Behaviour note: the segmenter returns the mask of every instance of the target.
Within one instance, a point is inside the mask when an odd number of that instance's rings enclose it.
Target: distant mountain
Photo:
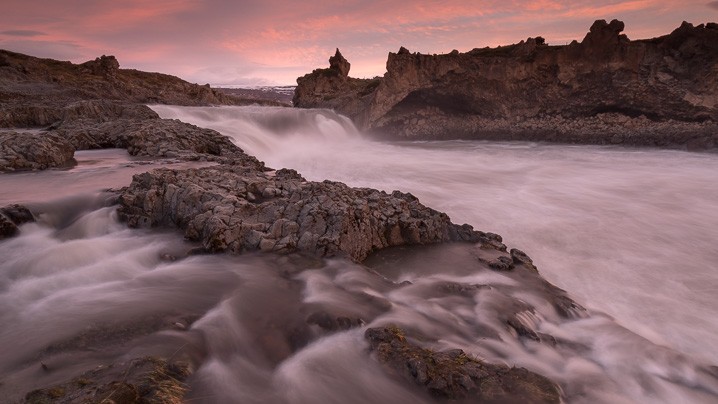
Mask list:
[[[348,76],[350,65],[339,51],[330,59],[330,67],[316,70],[298,79],[293,105],[306,108],[331,108],[352,118],[358,126],[381,136],[397,139],[479,139],[553,141],[573,143],[616,144],[708,149],[718,146],[718,24],[711,23],[695,26],[685,23],[668,35],[653,39],[632,41],[622,34],[624,22],[597,20],[583,40],[564,46],[548,46],[540,36],[513,45],[436,55],[413,53],[402,47],[398,53],[389,53],[386,75],[372,79],[356,79]]]

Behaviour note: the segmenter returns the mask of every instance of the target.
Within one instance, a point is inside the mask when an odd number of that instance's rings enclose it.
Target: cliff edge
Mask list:
[[[513,45],[436,55],[413,53],[403,47],[396,53],[389,53],[385,76],[373,79],[356,79],[348,76],[349,64],[338,50],[328,69],[318,69],[298,79],[293,105],[308,108],[331,108],[352,118],[360,127],[381,136],[397,139],[476,139],[554,141],[571,143],[614,144],[709,149],[718,147],[718,24],[711,23],[694,26],[686,22],[668,35],[648,40],[631,40],[623,34],[624,22],[597,20],[583,39],[564,46],[548,46],[542,37],[531,38]]]

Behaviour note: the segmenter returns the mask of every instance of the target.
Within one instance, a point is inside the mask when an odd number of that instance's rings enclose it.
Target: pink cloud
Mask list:
[[[13,46],[15,50],[46,52],[51,49],[54,57],[64,52],[75,61],[87,60],[101,54],[116,54],[124,67],[137,67],[199,77],[202,71],[233,72],[260,77],[263,69],[274,77],[285,74],[282,82],[293,82],[295,71],[304,72],[326,65],[328,57],[338,46],[352,63],[352,75],[372,76],[383,72],[387,52],[397,50],[402,44],[413,51],[444,53],[454,49],[465,51],[478,47],[514,43],[529,36],[543,35],[551,44],[583,38],[594,19],[622,19],[631,38],[649,37],[669,32],[683,21],[702,22],[716,11],[705,1],[611,0],[599,3],[591,0],[491,0],[477,1],[455,0],[419,0],[412,2],[393,0],[360,0],[303,2],[280,0],[153,0],[131,0],[119,2],[89,2],[81,0],[57,0],[40,5],[23,0],[5,0],[0,25],[7,34],[0,33],[0,47]],[[34,33],[19,37],[13,33]]]

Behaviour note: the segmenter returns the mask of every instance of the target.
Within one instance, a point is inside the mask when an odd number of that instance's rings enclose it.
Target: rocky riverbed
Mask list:
[[[310,182],[294,170],[269,168],[217,132],[177,121],[160,119],[153,111],[137,102],[157,101],[182,104],[239,103],[204,86],[191,85],[167,76],[120,70],[114,57],[105,57],[80,65],[31,58],[2,51],[0,69],[9,73],[0,84],[7,100],[0,108],[0,126],[25,130],[4,130],[0,135],[0,169],[5,171],[49,169],[71,164],[75,150],[123,148],[132,156],[214,162],[214,166],[182,170],[162,169],[136,175],[128,187],[112,190],[106,201],[119,203],[118,216],[131,227],[179,228],[187,239],[202,246],[162,258],[177,261],[198,253],[242,253],[256,251],[317,259],[341,257],[360,263],[373,252],[393,246],[462,242],[474,244],[483,270],[530,271],[538,277],[529,257],[518,251],[507,252],[499,235],[474,230],[470,225],[454,225],[447,215],[424,206],[413,195],[396,191],[389,193],[367,188],[354,188],[332,181]],[[90,345],[94,350],[116,349],[164,329],[186,329],[197,316],[179,322],[153,321],[149,327],[145,318],[132,319],[99,332],[86,331],[38,348],[36,371],[51,374],[52,384],[29,392],[19,402],[75,402],[79,400],[113,400],[117,402],[176,402],[188,392],[184,381],[199,364],[201,357],[179,362],[157,350],[92,369],[73,369],[63,373],[53,364],[55,359],[79,354]],[[367,330],[371,348],[380,353],[378,360],[394,370],[406,359],[422,372],[406,381],[420,386],[429,396],[454,398],[483,397],[499,402],[518,397],[535,402],[560,402],[559,385],[530,371],[495,365],[456,352],[442,353],[421,348],[418,341],[406,344],[403,331],[396,329],[391,340]],[[12,237],[21,232],[23,224],[45,216],[35,209],[14,205],[0,209],[0,237]],[[298,320],[306,331],[314,324],[329,332],[362,326],[369,318],[351,320],[330,315],[325,311]],[[517,330],[519,338],[538,335],[513,317],[513,308],[507,306],[506,327]],[[450,294],[479,289],[481,285],[449,285]],[[554,299],[578,308],[559,290],[554,288]],[[386,282],[381,275],[366,268],[365,272],[377,282]],[[310,337],[292,349],[298,349],[312,341]],[[31,371],[24,365],[22,373]]]

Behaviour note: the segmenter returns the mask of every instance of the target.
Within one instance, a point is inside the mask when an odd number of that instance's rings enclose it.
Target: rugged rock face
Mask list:
[[[308,182],[293,170],[262,171],[262,164],[245,155],[244,160],[239,155],[233,159],[234,166],[226,165],[189,170],[158,170],[135,176],[131,185],[121,194],[119,216],[132,227],[165,225],[176,226],[184,230],[188,239],[201,241],[208,251],[232,251],[236,252],[256,250],[280,252],[300,251],[319,256],[347,256],[356,261],[362,261],[371,251],[391,246],[409,244],[425,244],[449,241],[478,241],[483,233],[476,232],[468,225],[459,226],[451,223],[447,215],[423,206],[414,196],[396,191],[390,195],[377,190],[352,188],[337,182]]]
[[[316,69],[311,73],[297,79],[298,85],[294,93],[293,106],[310,108],[317,107],[334,109],[353,118],[358,117],[370,102],[374,91],[380,83],[380,78],[368,79],[356,79],[348,76],[350,65],[337,48],[335,55],[329,59],[330,67],[325,69]]]
[[[75,149],[71,143],[57,134],[44,132],[40,133],[32,133],[28,132],[22,133],[5,131],[0,133],[0,172],[20,170],[34,170],[65,166],[73,163]]]
[[[407,339],[404,331],[392,326],[368,329],[364,337],[369,341],[370,349],[376,352],[377,359],[394,372],[424,388],[433,396],[452,400],[469,398],[473,401],[491,403],[529,402],[534,403],[561,403],[559,387],[544,377],[522,368],[510,368],[504,365],[495,365],[482,362],[465,354],[462,350],[458,349],[445,352],[435,352],[421,347]]]
[[[668,35],[654,39],[632,41],[622,34],[623,22],[597,20],[583,40],[564,46],[547,46],[541,37],[531,38],[518,44],[494,48],[475,49],[465,53],[453,52],[443,55],[424,55],[401,48],[399,52],[389,54],[386,74],[376,82],[356,79],[328,77],[327,71],[339,71],[333,68],[317,70],[299,79],[294,101],[294,106],[332,108],[353,118],[358,125],[382,135],[397,138],[443,139],[454,138],[525,140],[544,140],[577,143],[648,145],[702,149],[718,147],[718,48],[718,24],[711,23],[697,26],[685,23]]]

